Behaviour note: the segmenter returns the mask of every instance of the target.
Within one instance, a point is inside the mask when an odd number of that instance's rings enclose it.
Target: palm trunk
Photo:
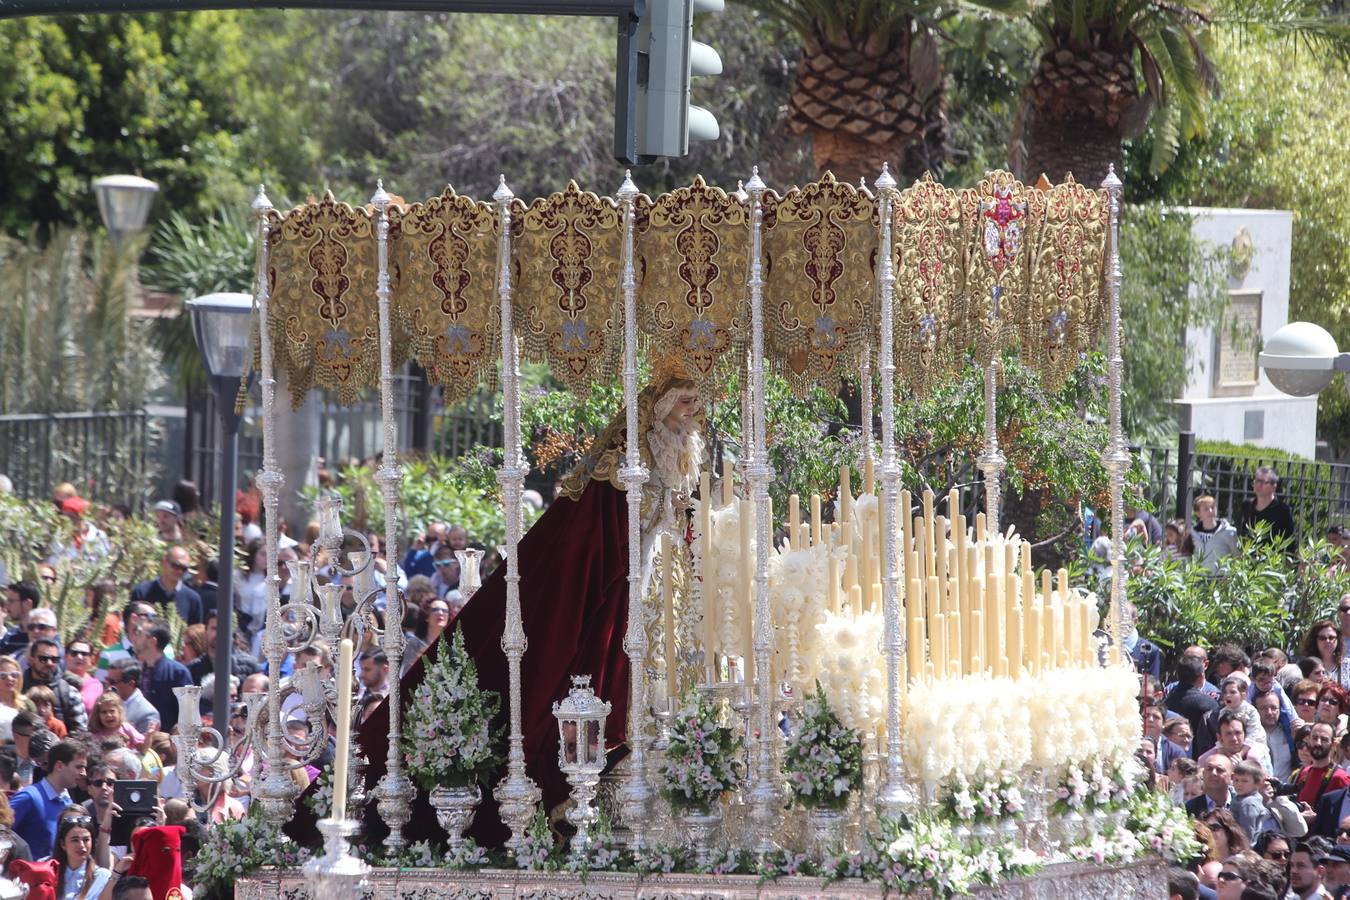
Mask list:
[[[1096,187],[1104,179],[1110,165],[1115,165],[1118,173],[1122,171],[1122,136],[1118,128],[1111,127],[1091,116],[1057,119],[1037,115],[1028,109],[1021,131],[1020,147],[1015,143],[1010,153],[1010,163],[1015,174],[1025,182],[1035,181],[1042,173],[1053,183],[1059,183],[1070,173],[1078,183]]]

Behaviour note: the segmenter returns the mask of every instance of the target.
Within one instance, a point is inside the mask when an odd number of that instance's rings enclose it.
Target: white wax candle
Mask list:
[[[350,748],[353,666],[353,644],[350,638],[341,641],[339,650],[336,723],[337,728],[334,770],[332,819],[342,820],[346,818],[348,767]]]

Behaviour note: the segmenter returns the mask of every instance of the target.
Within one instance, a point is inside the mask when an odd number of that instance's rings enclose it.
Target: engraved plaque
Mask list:
[[[1258,367],[1257,358],[1261,343],[1261,309],[1262,293],[1258,291],[1231,291],[1228,306],[1216,330],[1214,368],[1216,393],[1231,394],[1249,394],[1258,382]]]

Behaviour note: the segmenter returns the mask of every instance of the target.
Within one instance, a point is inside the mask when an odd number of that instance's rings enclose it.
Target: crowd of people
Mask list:
[[[59,898],[149,900],[162,898],[168,851],[182,896],[192,896],[180,873],[200,845],[203,826],[243,817],[250,802],[251,761],[221,787],[178,774],[178,686],[201,685],[203,725],[212,725],[220,563],[205,541],[196,540],[184,507],[194,499],[190,486],[155,504],[151,513],[162,549],[156,568],[130,587],[98,582],[85,591],[89,609],[111,608],[107,617],[92,615],[63,632],[50,600],[64,558],[117,553],[106,520],[130,511],[97,508],[66,484],[54,489],[52,503],[70,522],[68,532],[13,572],[0,565],[5,600],[0,639],[0,851],[9,874],[33,885],[46,880]],[[394,571],[407,598],[405,668],[444,634],[463,605],[456,552],[470,545],[465,529],[437,522],[415,537]],[[266,691],[273,674],[260,650],[267,606],[263,541],[246,494],[240,494],[239,553],[234,565],[235,639],[228,676],[232,705],[220,722],[231,739],[241,737],[246,726],[244,694]],[[358,718],[368,715],[386,695],[391,673],[384,653],[369,636],[359,655]],[[295,589],[286,562],[306,558],[319,529],[315,523],[299,539],[282,536],[280,573],[283,604]],[[284,658],[275,678],[313,661],[331,676],[333,663],[326,645],[315,642]],[[228,775],[226,759],[204,743],[194,751],[193,769],[218,777]],[[331,762],[332,749],[324,742],[318,760],[289,772],[302,790]],[[343,580],[345,612],[355,610],[354,578],[342,578],[324,557],[320,581]],[[376,588],[390,572],[378,535],[369,535]],[[296,710],[287,728],[299,742],[309,734],[302,710]],[[382,627],[383,601],[371,613]]]

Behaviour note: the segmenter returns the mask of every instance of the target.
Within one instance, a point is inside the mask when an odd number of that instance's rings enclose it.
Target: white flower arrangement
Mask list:
[[[774,681],[799,686],[811,684],[805,676],[806,661],[814,658],[821,649],[817,626],[826,620],[829,592],[828,577],[830,548],[823,544],[797,549],[777,548],[770,558],[769,581],[769,604],[776,635],[773,663]]]
[[[1202,848],[1184,808],[1176,804],[1164,793],[1146,790],[1139,790],[1131,803],[1126,828],[1136,836],[1142,845],[1161,855],[1170,863],[1185,865],[1202,854]]]
[[[802,719],[785,750],[783,765],[792,802],[803,807],[840,810],[846,806],[852,793],[862,785],[862,765],[861,742],[857,732],[844,726],[830,708],[818,681],[815,693],[804,703]]]
[[[1056,786],[1052,811],[1059,816],[1074,812],[1113,812],[1126,807],[1138,788],[1139,765],[1131,755],[1104,761],[1098,757],[1087,764],[1072,763],[1066,766]]]
[[[864,613],[856,618],[850,613],[841,614],[827,611],[816,629],[817,644],[815,652],[801,661],[803,683],[820,682],[831,707],[844,725],[860,733],[883,734],[887,708],[884,656],[879,651],[884,621],[879,613]]]
[[[493,748],[494,736],[490,725],[498,709],[499,699],[496,693],[478,688],[476,667],[466,651],[462,632],[456,628],[450,641],[443,634],[437,660],[428,666],[423,679],[414,691],[407,709],[401,745],[408,774],[428,791],[440,786],[455,787],[476,784],[489,773],[498,761]]]
[[[877,856],[876,873],[888,890],[910,893],[926,887],[935,898],[948,898],[966,894],[982,873],[970,851],[955,834],[950,824],[940,819],[924,816],[880,820],[876,831],[868,836],[869,843]]]
[[[966,825],[996,823],[1006,819],[1020,819],[1025,811],[1025,800],[1021,790],[1021,783],[1011,772],[1003,771],[995,777],[976,781],[973,785],[959,775],[946,787],[940,808],[956,821]]]
[[[663,781],[660,791],[676,811],[708,809],[720,799],[722,794],[735,789],[741,782],[744,767],[740,759],[741,745],[730,728],[718,723],[716,709],[700,694],[692,693],[686,697],[683,707],[672,718],[670,741],[661,773]]]
[[[1052,671],[1039,678],[994,678],[986,674],[933,682],[922,681],[910,684],[904,744],[908,765],[925,784],[936,785],[956,776],[977,783],[983,771],[1017,771],[1029,765],[1053,771],[1067,759],[1124,758],[1132,755],[1140,736],[1141,722],[1137,709],[1137,681],[1133,674],[1121,668]]]

